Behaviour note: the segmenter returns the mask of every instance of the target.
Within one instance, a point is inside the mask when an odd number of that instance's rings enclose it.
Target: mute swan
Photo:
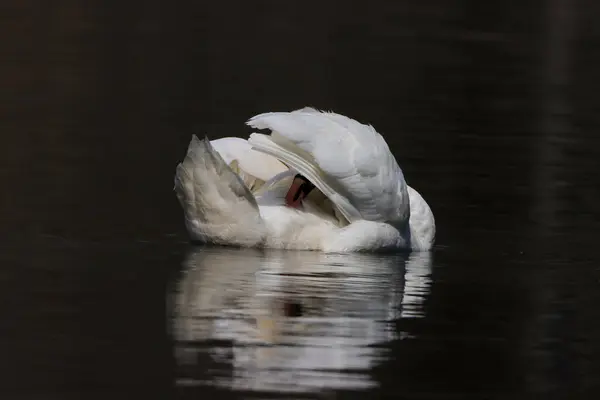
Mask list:
[[[254,128],[271,130],[271,134],[252,133],[248,139],[228,138],[211,141],[193,136],[185,159],[178,165],[175,176],[175,190],[184,212],[186,227],[193,240],[228,245],[337,252],[371,251],[385,249],[429,250],[435,241],[435,223],[432,211],[421,195],[407,184],[401,170],[382,136],[372,127],[338,114],[305,108],[290,112],[269,112],[252,117],[246,124]]]

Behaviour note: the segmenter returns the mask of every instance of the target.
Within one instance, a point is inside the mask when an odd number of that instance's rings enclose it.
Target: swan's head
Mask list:
[[[302,202],[315,187],[309,180],[300,174],[296,174],[290,187],[285,197],[285,202],[287,206],[294,208],[299,208],[302,204]]]
[[[311,182],[304,176],[300,174],[296,174],[291,183],[285,197],[285,202],[286,206],[319,215],[339,226],[345,226],[349,223],[332,201],[324,194]]]

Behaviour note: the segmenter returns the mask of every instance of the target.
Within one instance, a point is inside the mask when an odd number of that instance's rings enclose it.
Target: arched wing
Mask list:
[[[401,170],[382,136],[371,126],[362,124],[350,118],[334,113],[322,112],[309,108],[289,112],[276,112],[260,114],[250,119],[247,124],[257,129],[269,129],[272,133],[268,135],[254,133],[250,136],[249,143],[258,150],[272,155],[305,175],[336,204],[349,221],[360,219],[385,222],[407,221],[409,214],[409,204],[406,184]]]

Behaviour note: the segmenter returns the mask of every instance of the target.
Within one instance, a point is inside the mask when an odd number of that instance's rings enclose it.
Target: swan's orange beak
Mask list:
[[[299,174],[298,173],[295,177],[285,198],[286,205],[293,208],[300,208],[302,201],[310,192],[315,186],[306,179],[306,178]]]

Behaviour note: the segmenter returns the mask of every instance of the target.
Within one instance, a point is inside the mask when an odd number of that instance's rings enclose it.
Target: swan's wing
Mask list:
[[[273,132],[270,136],[254,133],[250,136],[249,143],[258,150],[272,155],[302,173],[338,206],[346,218],[350,221],[361,219],[384,222],[407,221],[409,214],[409,204],[406,184],[401,170],[381,135],[372,127],[338,114],[321,112],[308,108],[291,112],[276,112],[257,115],[248,121],[248,125],[258,129],[269,129]]]
[[[210,141],[213,147],[222,157],[228,165],[237,160],[240,169],[249,174],[263,181],[267,181],[277,174],[288,170],[287,167],[274,157],[257,151],[252,149],[251,145],[245,139],[234,137],[227,137]]]

